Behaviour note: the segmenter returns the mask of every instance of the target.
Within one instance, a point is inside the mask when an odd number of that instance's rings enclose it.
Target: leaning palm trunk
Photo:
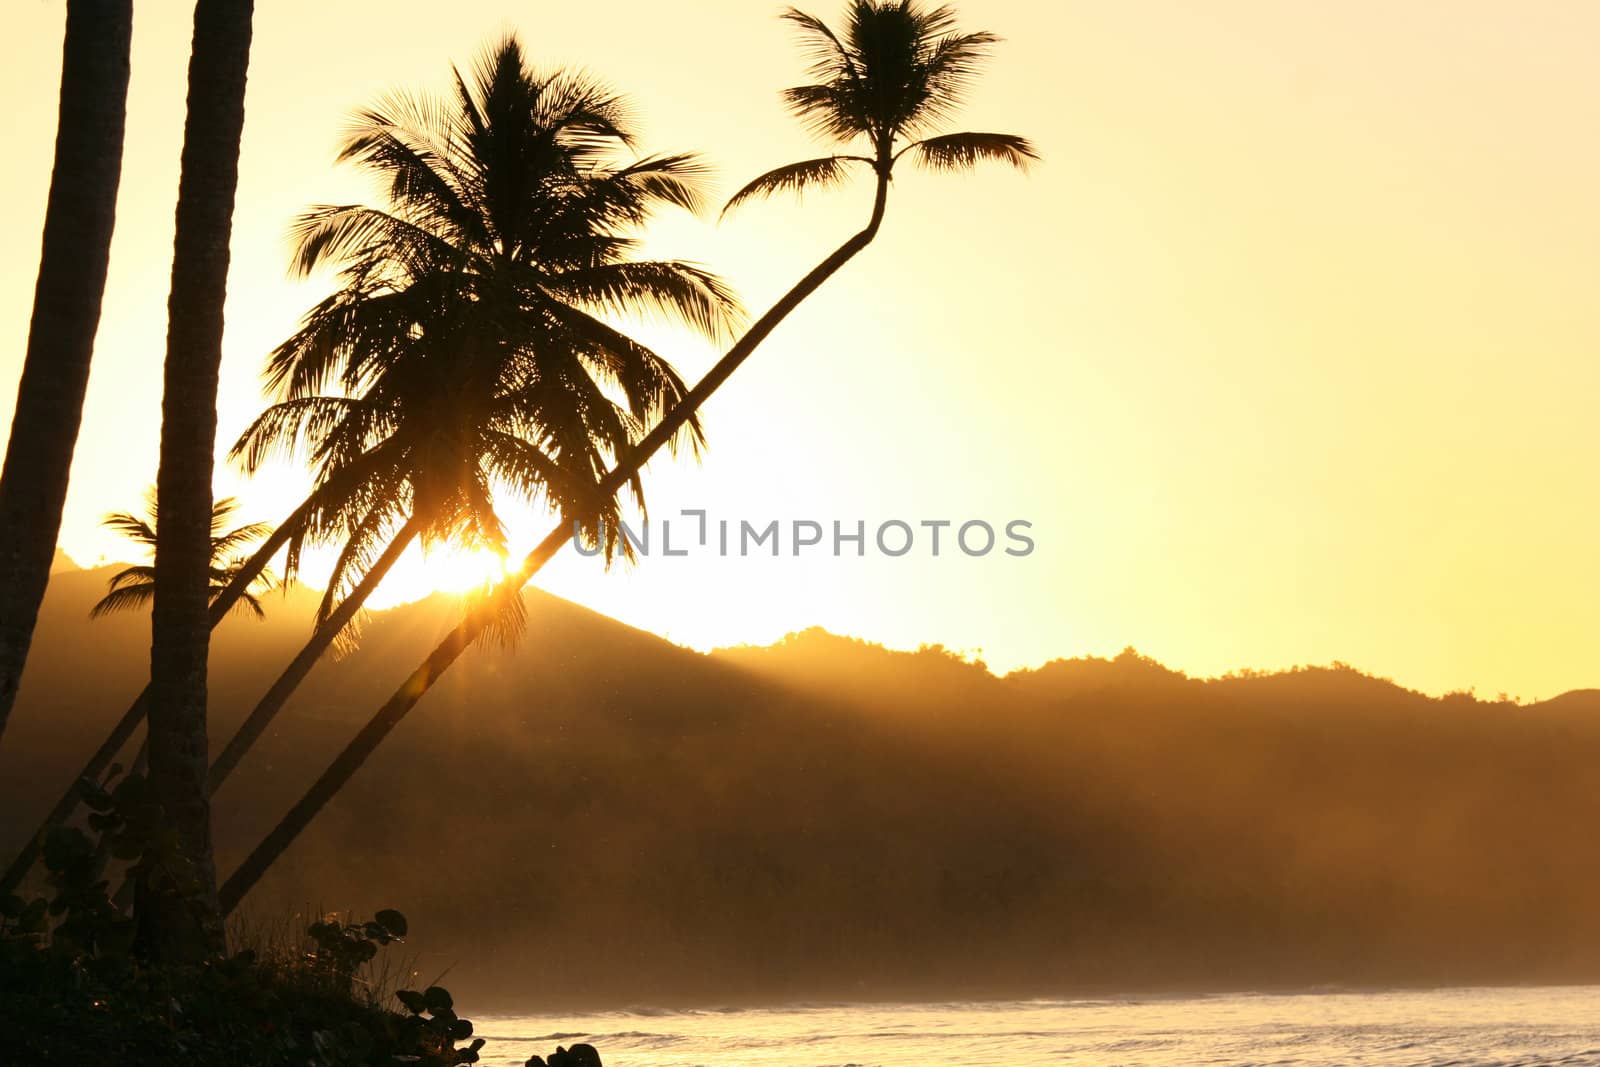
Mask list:
[[[564,522],[551,531],[525,559],[519,568],[491,597],[475,605],[354,738],[302,798],[224,883],[219,892],[223,913],[228,915],[325,805],[355,773],[389,733],[477,637],[499,616],[495,601],[520,595],[521,590],[573,535],[573,524]],[[867,226],[834,251],[752,325],[707,374],[600,483],[599,496],[603,499],[619,491],[678,430],[791,312],[875,238],[885,213],[889,176],[888,165],[879,166],[872,212]]]
[[[150,690],[148,684],[113,727],[105,740],[71,782],[0,878],[0,896],[13,892],[36,862],[47,834],[71,817],[82,801],[82,781],[98,782],[105,776],[114,761],[145,718]],[[260,547],[240,568],[228,585],[213,600],[210,607],[210,625],[213,629],[225,618],[274,557],[303,525],[313,506],[313,498],[304,503],[270,534]]]
[[[16,695],[54,553],[82,411],[109,260],[124,137],[132,10],[131,0],[69,0],[67,10],[57,136],[27,348],[0,485],[0,736],[4,731]]]
[[[361,609],[364,603],[422,529],[422,522],[414,517],[396,536],[355,587],[316,628],[311,638],[243,722],[211,766],[209,773],[209,789],[214,793],[253,746],[323,654]]]
[[[138,942],[145,957],[157,962],[195,962],[223,951],[225,940],[217,899],[208,789],[207,698],[213,461],[226,288],[252,27],[253,0],[197,0],[189,70],[187,107],[177,206],[163,391],[158,497],[161,519],[156,548],[148,725],[150,790],[172,832],[172,844],[137,882],[135,912]]]

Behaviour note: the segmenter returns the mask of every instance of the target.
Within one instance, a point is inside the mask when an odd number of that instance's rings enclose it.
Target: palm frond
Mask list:
[[[739,205],[749,200],[769,197],[781,193],[792,192],[798,196],[807,188],[826,188],[840,185],[848,175],[847,163],[857,162],[871,164],[865,157],[835,155],[781,166],[759,176],[748,183],[730,198],[721,213],[724,217]]]
[[[1031,143],[1025,138],[1009,134],[966,132],[938,136],[911,143],[901,150],[899,155],[912,154],[917,162],[931,170],[946,171],[970,170],[981,162],[991,161],[1003,163],[1024,171],[1040,158]]]
[[[965,34],[950,33],[935,42],[925,60],[923,74],[927,96],[923,106],[930,118],[942,117],[964,100],[966,94],[992,49],[1001,39],[990,32],[979,31]]]
[[[262,540],[273,531],[270,523],[258,522],[240,526],[230,530],[216,532],[212,538],[212,552],[214,558],[226,558],[256,542]]]
[[[778,17],[794,25],[809,64],[808,73],[814,77],[825,79],[835,76],[841,69],[859,79],[860,72],[851,53],[822,19],[790,6]]]
[[[387,197],[408,217],[465,243],[486,244],[488,240],[481,203],[477,201],[472,177],[460,166],[464,155],[454,117],[442,102],[430,97],[394,92],[374,106],[355,114],[336,162],[352,162],[389,179]]]
[[[454,275],[431,276],[400,290],[365,277],[352,279],[340,290],[318,302],[304,317],[298,330],[270,353],[263,372],[268,392],[285,400],[309,396],[335,389],[356,395],[414,348],[420,320],[426,319],[439,302],[454,296],[465,297]]]
[[[668,321],[684,324],[711,339],[724,339],[732,335],[743,317],[742,305],[735,293],[719,276],[695,264],[678,261],[630,261],[571,271],[545,282],[544,290],[554,297],[611,314],[636,315],[641,311],[653,311]]]
[[[609,505],[599,497],[597,484],[590,478],[564,467],[537,447],[518,436],[506,433],[489,433],[483,442],[482,453],[486,471],[528,503],[533,505],[545,496],[564,514],[576,517],[605,511]]]
[[[393,538],[399,536],[405,517],[401,509],[391,501],[378,501],[376,506],[363,515],[348,532],[347,539],[329,576],[324,595],[319,602],[315,622],[319,627],[328,619],[338,602],[363,579]]]
[[[266,616],[264,608],[258,596],[250,591],[245,591],[238,599],[231,610],[247,610],[259,621],[265,620]]]
[[[276,578],[269,570],[263,569],[238,598],[231,610],[248,612],[259,621],[265,618],[265,610],[257,594],[271,590],[276,583]],[[210,571],[210,598],[212,602],[227,588],[238,575],[246,561],[238,559],[222,566],[214,561]]]
[[[532,121],[536,126],[549,129],[560,146],[579,168],[593,165],[619,148],[632,150],[637,142],[633,112],[626,99],[586,71],[575,69],[559,69],[548,72],[527,71],[527,79],[533,91]]]
[[[318,395],[283,401],[272,405],[255,418],[230,448],[228,458],[253,474],[275,455],[291,457],[301,450],[314,455],[322,451],[331,437],[341,429],[348,430],[364,410],[370,411],[371,407],[350,398]]]
[[[865,94],[857,85],[845,84],[812,84],[796,86],[783,90],[781,95],[788,109],[813,135],[825,140],[847,143],[859,136],[872,134],[873,126],[870,113],[862,106]]]
[[[491,645],[502,651],[513,649],[525,632],[527,619],[526,603],[519,590],[504,590],[491,587],[467,593],[469,611],[487,614],[487,621],[474,638],[474,642]]]
[[[412,276],[423,274],[435,264],[458,262],[464,257],[461,249],[428,228],[390,213],[358,204],[315,205],[295,217],[290,226],[289,237],[292,251],[291,274],[296,277],[307,277],[327,262],[371,256],[376,253],[407,266]]]
[[[683,400],[689,389],[670,363],[647,346],[577,308],[558,306],[551,311],[585,348],[587,356],[599,365],[606,376],[620,385],[628,401],[631,413],[642,423],[656,423]],[[705,443],[703,428],[697,412],[692,412],[679,431],[667,443],[674,453],[681,443],[687,443],[697,459]]]
[[[123,536],[152,551],[156,542],[155,530],[149,521],[129,513],[121,512],[106,515],[100,525]]]
[[[598,179],[602,182],[626,183],[638,189],[645,203],[658,202],[678,207],[693,213],[699,213],[704,208],[706,184],[710,176],[710,168],[696,155],[689,153],[648,156]]]
[[[89,615],[90,619],[99,619],[113,613],[147,608],[152,603],[155,589],[152,567],[148,578],[140,578],[120,585],[113,579],[110,590],[91,609]],[[129,572],[119,572],[119,578]]]

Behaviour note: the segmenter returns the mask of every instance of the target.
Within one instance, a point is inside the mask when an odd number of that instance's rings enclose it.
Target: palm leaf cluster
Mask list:
[[[209,582],[212,600],[228,587],[245,563],[247,550],[271,531],[267,523],[250,523],[227,530],[227,524],[238,509],[237,498],[225,497],[213,502],[210,525],[211,559]],[[109,579],[109,591],[91,609],[90,618],[99,618],[115,612],[148,608],[154,598],[155,570],[153,564],[128,565]],[[154,491],[148,493],[145,517],[121,511],[107,515],[101,525],[126,537],[154,556],[157,540],[158,509]],[[258,619],[266,616],[257,593],[268,591],[276,580],[269,571],[263,571],[237,601],[234,607],[247,609]]]
[[[1028,139],[1011,134],[976,132],[934,133],[958,109],[998,36],[984,31],[960,33],[954,10],[948,6],[928,7],[910,0],[851,0],[840,33],[818,17],[790,7],[783,16],[796,30],[812,81],[783,91],[784,102],[806,129],[823,140],[846,148],[864,142],[864,154],[841,153],[786,165],[763,174],[735,193],[724,211],[752,199],[841,184],[854,164],[865,164],[885,180],[903,155],[932,170],[967,170],[982,162],[1000,162],[1023,170],[1038,156]]]
[[[334,267],[339,287],[306,315],[299,330],[271,354],[265,375],[276,402],[245,431],[232,452],[251,471],[275,455],[304,454],[317,481],[310,516],[289,547],[292,572],[307,541],[342,541],[323,613],[409,520],[428,542],[504,549],[505,533],[494,506],[501,495],[555,506],[616,549],[617,500],[599,498],[595,483],[687,390],[667,360],[614,325],[618,317],[651,315],[717,339],[739,318],[738,300],[716,276],[692,263],[638,259],[638,229],[662,206],[699,210],[705,169],[689,154],[633,157],[635,138],[624,102],[594,80],[572,71],[539,72],[528,66],[515,39],[505,39],[467,75],[457,71],[449,100],[397,93],[356,115],[339,156],[380,180],[387,206],[324,205],[302,214],[291,231],[297,275]],[[679,435],[692,449],[703,443],[698,420]],[[642,508],[642,486],[635,476],[629,492]]]

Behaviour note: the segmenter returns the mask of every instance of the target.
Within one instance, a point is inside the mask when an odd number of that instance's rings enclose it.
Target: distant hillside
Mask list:
[[[545,594],[530,594],[529,632],[512,652],[476,649],[446,678],[251,898],[251,911],[270,920],[294,909],[399,907],[411,917],[422,971],[453,967],[448,983],[482,1009],[791,998],[1023,995],[1079,990],[1600,979],[1600,844],[1600,691],[1586,690],[1530,707],[1427,697],[1341,667],[1196,681],[1129,652],[1111,660],[1063,660],[1001,678],[937,649],[905,654],[811,630],[772,646],[697,654]],[[109,570],[66,570],[53,577],[17,712],[0,750],[0,848],[13,848],[141,683],[149,637],[145,619],[86,620]],[[265,745],[215,799],[222,869],[230,868],[454,619],[452,601],[439,597],[375,616],[356,654],[320,668]],[[212,686],[218,742],[305,634],[310,596],[270,600],[268,623],[233,618],[218,632]]]

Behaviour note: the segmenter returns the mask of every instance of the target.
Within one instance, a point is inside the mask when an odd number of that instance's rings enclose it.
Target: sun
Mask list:
[[[514,561],[486,548],[467,549],[448,546],[438,546],[426,552],[414,549],[405,553],[386,577],[369,602],[374,608],[384,608],[423,599],[435,593],[465,594],[491,587],[506,578],[514,567]]]
[[[441,548],[425,554],[422,561],[424,572],[431,590],[447,592],[469,592],[495,585],[507,576],[510,568],[508,559],[487,548],[467,549]]]

